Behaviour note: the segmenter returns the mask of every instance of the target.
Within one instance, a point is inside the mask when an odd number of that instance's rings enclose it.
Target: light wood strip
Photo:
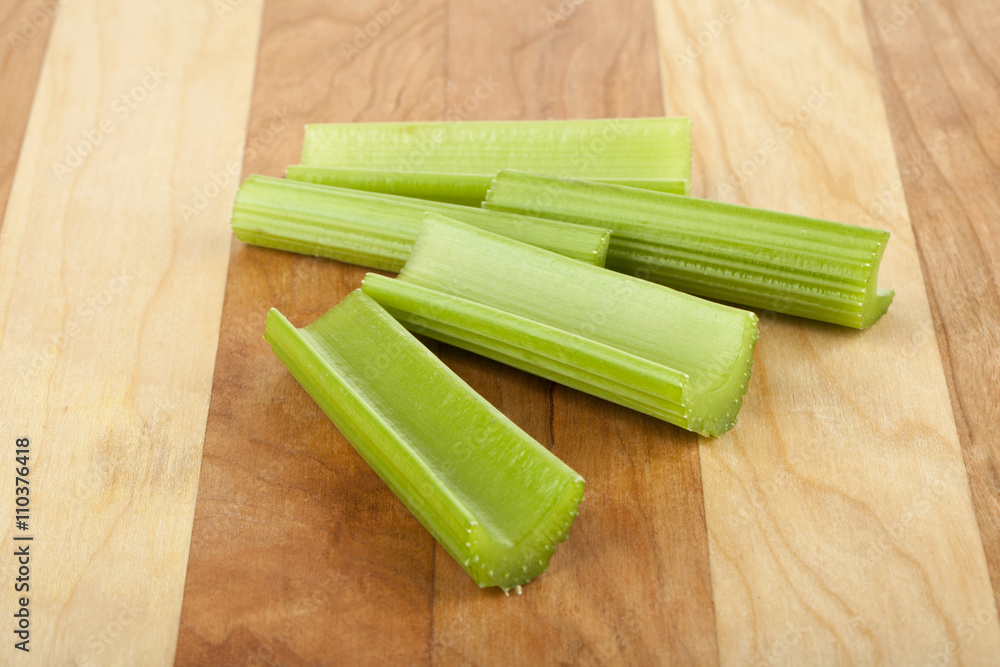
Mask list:
[[[245,132],[261,4],[246,0],[233,12],[218,16],[211,3],[189,0],[167,4],[77,0],[61,5],[54,23],[0,238],[0,411],[4,415],[0,435],[11,471],[15,436],[31,438],[31,624],[30,655],[4,645],[3,663],[137,665],[170,664],[174,652],[222,301],[230,234],[226,221],[236,179],[224,177],[228,162],[237,161]],[[0,577],[12,583],[16,567],[10,522],[4,523]],[[0,514],[14,517],[13,479],[0,499]],[[12,619],[13,591],[1,603],[5,618]]]
[[[737,427],[724,438],[703,442],[701,458],[720,655],[723,664],[936,664],[939,660],[984,665],[1000,655],[1000,630],[939,354],[931,329],[932,321],[912,231],[901,193],[889,191],[887,211],[872,217],[869,207],[899,175],[859,4],[852,0],[794,3],[755,1],[688,3],[657,0],[665,99],[668,110],[694,117],[695,194],[891,229],[893,234],[882,269],[882,284],[897,289],[896,301],[884,319],[864,333],[774,316],[763,317],[753,381]]]
[[[920,331],[922,337],[938,336],[979,525],[990,570],[995,601],[1000,599],[1000,409],[996,398],[1000,380],[1000,263],[1000,134],[995,118],[1000,104],[1000,56],[995,37],[1000,31],[1000,16],[995,3],[981,0],[964,0],[954,3],[927,2],[905,8],[884,0],[865,0],[866,18],[900,165],[901,180],[890,184],[890,190],[904,190],[927,283],[935,327]],[[876,211],[884,205],[877,201],[870,206]]]

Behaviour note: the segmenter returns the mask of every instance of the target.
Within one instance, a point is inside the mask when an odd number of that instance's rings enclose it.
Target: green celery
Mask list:
[[[286,178],[310,183],[376,192],[475,207],[479,207],[489,187],[493,175],[389,171],[385,170],[351,169],[292,165],[286,169]]]
[[[425,212],[435,212],[560,253],[578,260],[603,266],[611,232],[592,227],[488,211],[477,208],[312,184],[251,174],[240,186],[233,208],[231,224],[235,234],[241,241],[272,248],[330,258],[390,271],[398,271],[406,261]]]
[[[877,288],[879,265],[889,237],[889,232],[801,216],[630,188],[503,170],[496,177],[483,206],[489,210],[519,213],[613,229],[606,267],[616,271],[642,277],[699,296],[859,328],[869,327],[889,308],[894,292]]]
[[[356,185],[383,188],[405,188],[405,194],[435,199],[470,200],[474,191],[484,196],[493,175],[500,169],[509,168],[587,179],[686,192],[690,176],[691,135],[689,118],[650,118],[541,121],[417,122],[324,124],[306,125],[301,163],[303,167],[322,167],[340,170],[330,177],[348,179]],[[294,168],[288,176],[295,179],[308,173]]]
[[[495,173],[473,174],[417,172],[338,168],[292,165],[287,168],[286,178],[306,182],[444,202],[468,206],[479,207],[485,198]],[[688,194],[688,181],[673,179],[620,179],[604,178],[600,181],[678,194]]]
[[[411,330],[462,347],[541,376],[643,412],[705,435],[719,435],[733,426],[747,388],[757,334],[755,314],[711,302],[652,283],[585,264],[433,214],[427,214],[407,264],[395,280],[372,274],[365,276],[362,289]]]
[[[358,290],[311,324],[298,330],[275,308],[267,316],[265,337],[278,357],[367,462],[459,565],[482,587],[498,586],[506,590],[522,585],[546,570],[558,543],[566,539],[584,492],[584,479],[478,395],[371,299]]]

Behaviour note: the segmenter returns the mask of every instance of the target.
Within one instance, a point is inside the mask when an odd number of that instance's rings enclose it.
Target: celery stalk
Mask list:
[[[790,314],[856,328],[868,328],[889,308],[894,292],[877,288],[879,265],[889,237],[889,232],[806,217],[632,188],[548,177],[507,170],[497,174],[483,207],[490,210],[519,213],[613,229],[606,267],[620,272],[638,276],[703,297]]]
[[[685,194],[690,176],[690,122],[687,118],[650,118],[549,121],[410,122],[380,123],[316,124],[306,126],[301,166],[341,169],[329,177],[344,178],[374,187],[372,177],[383,182],[378,187],[406,187],[405,194],[436,199],[448,198],[469,199],[474,191],[485,196],[489,181],[498,170],[507,168],[662,189],[680,187]],[[354,170],[388,173],[379,177],[348,173]],[[308,172],[293,170],[288,177],[297,178]]]
[[[231,222],[235,235],[242,241],[267,247],[324,257],[391,271],[398,271],[407,258],[425,212],[437,212],[494,232],[516,238],[588,263],[603,265],[611,232],[586,226],[496,212],[456,205],[312,184],[251,174],[241,185],[234,204]]]
[[[362,289],[409,329],[643,412],[705,435],[719,435],[733,426],[747,388],[757,331],[754,313],[710,302],[652,283],[585,264],[433,214],[427,214],[407,264],[395,280],[372,274],[365,276]]]
[[[523,584],[546,570],[558,543],[566,539],[584,492],[584,480],[477,394],[370,298],[357,290],[313,323],[299,330],[274,308],[267,316],[265,337],[278,357],[326,413],[364,459],[451,556],[481,587],[498,586],[506,590]]]
[[[485,198],[494,176],[494,172],[480,174],[415,172],[361,169],[353,169],[292,165],[286,169],[286,178],[311,183],[405,196],[468,206],[479,207]],[[601,178],[601,182],[606,182],[678,194],[688,194],[688,181],[680,179],[657,179],[643,178],[625,179]]]
[[[369,191],[475,207],[479,207],[492,181],[492,175],[390,171],[384,170],[352,169],[291,165],[286,170],[286,179],[339,187]]]

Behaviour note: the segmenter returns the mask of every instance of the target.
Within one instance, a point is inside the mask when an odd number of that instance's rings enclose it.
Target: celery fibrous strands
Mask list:
[[[273,308],[267,317],[265,337],[276,354],[366,461],[454,559],[481,586],[498,586],[506,590],[522,585],[545,570],[558,543],[566,539],[585,488],[581,477],[479,396],[375,302],[358,290],[311,324],[298,330]]]
[[[879,265],[889,238],[889,232],[802,216],[636,189],[504,170],[497,175],[483,206],[490,210],[519,213],[613,229],[606,267],[626,274],[635,275],[702,297],[804,317],[856,328],[870,327],[888,308],[894,292],[877,288]]]
[[[396,280],[368,274],[362,288],[411,330],[466,348],[536,374],[644,412],[699,433],[716,436],[733,426],[749,381],[753,347],[757,339],[756,316],[750,312],[706,301],[653,283],[587,265],[429,213],[406,265]]]
[[[288,171],[291,178],[330,179],[324,182],[368,188],[386,188],[406,195],[466,203],[485,196],[490,180],[499,169],[509,168],[686,193],[691,174],[691,134],[689,118],[649,118],[527,121],[412,122],[316,124],[306,126],[301,165]],[[324,175],[307,169],[316,167],[338,170]]]
[[[252,174],[241,185],[233,207],[231,225],[239,240],[257,245],[344,261],[390,271],[399,271],[408,256],[425,212],[437,212],[501,234],[509,235],[585,262],[603,265],[611,233],[590,226],[576,225],[449,204],[300,182]]]

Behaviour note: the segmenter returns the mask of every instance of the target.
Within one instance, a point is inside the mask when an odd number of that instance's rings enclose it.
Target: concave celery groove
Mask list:
[[[495,172],[476,174],[445,172],[392,171],[379,169],[357,169],[292,165],[286,169],[286,179],[325,185],[383,193],[475,207],[480,207],[492,182]],[[603,178],[599,181],[683,195],[688,194],[688,181],[681,179],[632,178],[626,179]]]
[[[652,118],[537,121],[419,122],[327,124],[307,125],[300,166],[290,168],[287,176],[338,185],[348,185],[453,202],[481,202],[496,171],[508,168],[652,188],[686,194],[690,175],[691,132],[689,118]],[[327,173],[313,168],[331,168]]]
[[[606,264],[609,269],[642,277],[698,296],[859,328],[871,326],[889,308],[894,292],[877,288],[879,265],[889,237],[889,232],[813,218],[624,187],[503,170],[498,173],[483,205],[488,210],[519,213],[612,229],[612,237]]]
[[[240,186],[233,208],[231,224],[237,239],[257,245],[328,258],[390,271],[398,271],[407,258],[425,212],[437,212],[485,229],[516,238],[588,263],[604,265],[611,232],[593,227],[540,219],[424,200],[305,183],[251,174]]]
[[[411,330],[487,356],[524,370],[632,408],[705,435],[719,435],[733,426],[749,381],[753,350],[757,337],[757,318],[753,313],[706,301],[656,284],[591,266],[430,213],[426,217],[408,262],[396,280],[373,274],[366,275],[362,289]]]
[[[582,478],[478,395],[370,298],[357,290],[306,328],[297,329],[274,308],[267,316],[265,338],[280,359],[367,462],[459,565],[482,587],[498,586],[506,590],[522,585],[546,570],[558,543],[566,539],[585,489]]]

